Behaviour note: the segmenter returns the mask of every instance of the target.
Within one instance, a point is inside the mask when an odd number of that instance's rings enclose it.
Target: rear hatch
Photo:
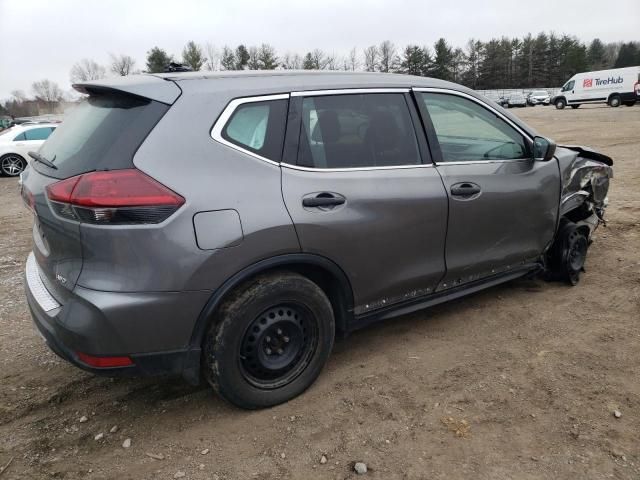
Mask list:
[[[64,121],[41,147],[39,153],[40,161],[32,159],[29,166],[22,175],[22,196],[34,214],[33,239],[33,251],[39,266],[42,280],[54,296],[63,303],[75,285],[82,269],[83,248],[81,234],[81,223],[86,220],[69,205],[59,201],[60,192],[71,194],[74,186],[79,185],[88,172],[106,172],[133,168],[133,156],[140,145],[169,108],[167,104],[124,91],[102,86],[81,86],[81,90],[90,96],[66,115]]]

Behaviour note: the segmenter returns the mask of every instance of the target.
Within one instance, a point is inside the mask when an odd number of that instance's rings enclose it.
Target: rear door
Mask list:
[[[438,288],[441,290],[457,286],[521,266],[536,259],[551,241],[555,231],[560,190],[559,170],[556,160],[546,162],[532,161],[531,140],[524,131],[492,107],[470,95],[442,89],[417,89],[416,96],[426,123],[429,141],[449,198],[449,212],[446,253],[447,272]]]
[[[360,314],[432,292],[444,272],[444,248],[447,214],[447,198],[440,178],[430,159],[422,131],[415,132],[419,119],[407,89],[355,90],[301,92],[292,94],[282,174],[282,186],[285,203],[294,223],[303,251],[328,258],[344,270],[351,282],[354,291],[355,313]]]

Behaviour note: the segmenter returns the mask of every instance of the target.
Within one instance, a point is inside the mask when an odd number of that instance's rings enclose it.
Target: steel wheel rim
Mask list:
[[[584,237],[574,233],[569,250],[568,255],[568,263],[571,270],[575,271],[579,271],[583,267],[586,258],[587,246],[587,242]]]
[[[239,359],[241,372],[248,382],[261,389],[273,389],[282,387],[290,383],[301,374],[308,365],[317,348],[319,333],[315,315],[305,306],[294,303],[286,303],[269,308],[255,318],[244,333],[240,348]]]
[[[3,173],[10,176],[15,176],[22,172],[23,168],[23,161],[20,157],[13,155],[9,155],[2,158],[1,168]]]

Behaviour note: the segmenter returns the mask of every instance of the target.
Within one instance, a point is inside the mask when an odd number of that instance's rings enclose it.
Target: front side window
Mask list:
[[[43,127],[41,128],[36,128],[28,130],[24,132],[26,140],[46,140],[51,134],[53,129],[50,127]]]
[[[442,162],[457,162],[487,160],[525,159],[530,157],[528,144],[520,133],[494,113],[475,102],[457,95],[434,93],[421,93],[420,97],[433,124],[442,155]]]
[[[23,132],[21,133],[15,137],[14,137],[13,141],[24,141],[25,139],[25,133]]]
[[[298,157],[298,165],[316,168],[347,168],[414,165],[421,163],[415,131],[404,95],[397,93],[381,93],[377,94],[351,94],[305,97],[302,106],[302,121]]]
[[[280,161],[282,153],[288,103],[286,99],[244,103],[237,107],[222,130],[222,138],[242,148],[274,161]]]
[[[565,85],[562,89],[563,92],[566,91],[572,90],[574,88],[575,82],[573,79],[566,84]]]

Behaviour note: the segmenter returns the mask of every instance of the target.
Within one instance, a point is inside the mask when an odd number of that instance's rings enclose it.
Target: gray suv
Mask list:
[[[300,72],[198,72],[133,76],[78,84],[74,88],[88,95],[38,151],[22,177],[22,196],[34,215],[33,250],[26,263],[26,295],[34,321],[51,349],[80,368],[107,375],[180,374],[194,384],[205,378],[226,400],[245,408],[265,407],[289,400],[310,386],[323,368],[336,338],[375,321],[402,315],[538,271],[576,284],[594,228],[603,220],[612,159],[582,147],[558,147],[512,115],[465,87],[432,79],[390,74]]]

